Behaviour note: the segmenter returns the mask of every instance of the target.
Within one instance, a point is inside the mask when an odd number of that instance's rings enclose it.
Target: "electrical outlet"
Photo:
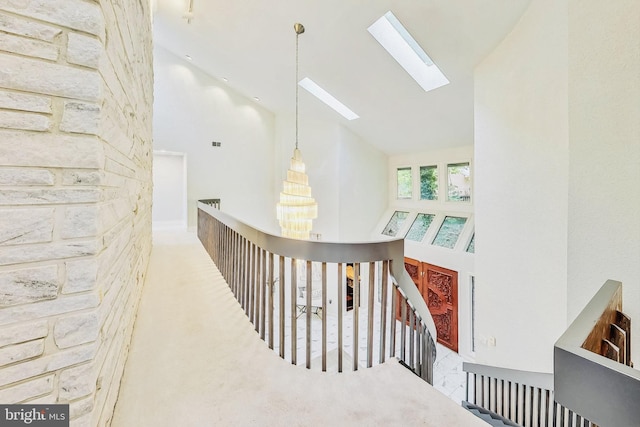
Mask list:
[[[492,336],[487,338],[487,345],[493,347],[497,346],[496,345],[496,338]]]
[[[221,142],[216,141],[212,141],[212,146],[215,147],[221,147]]]

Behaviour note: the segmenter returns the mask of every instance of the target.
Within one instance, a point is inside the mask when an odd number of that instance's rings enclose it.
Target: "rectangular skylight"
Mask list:
[[[348,120],[353,120],[359,118],[359,116],[318,85],[308,77],[301,80],[298,84],[336,111]]]
[[[445,85],[449,83],[449,81],[426,53],[393,14],[390,10],[368,28],[369,32],[426,92]]]

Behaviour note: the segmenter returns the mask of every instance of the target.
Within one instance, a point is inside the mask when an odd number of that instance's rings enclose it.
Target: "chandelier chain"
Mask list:
[[[296,107],[295,114],[295,133],[296,131],[295,138],[295,148],[298,149],[298,105],[299,101],[298,99],[299,95],[298,90],[299,92],[298,83],[298,75],[299,53],[298,44],[299,34],[296,30],[296,63],[295,76],[296,80],[295,81],[296,92],[295,109]]]

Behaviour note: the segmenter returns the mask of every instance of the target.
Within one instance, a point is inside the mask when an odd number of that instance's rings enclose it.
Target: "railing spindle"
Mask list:
[[[401,294],[399,298],[401,305],[401,334],[400,353],[400,357],[402,361],[406,360],[406,334],[407,312],[407,303],[405,297]]]
[[[274,298],[275,291],[274,264],[274,254],[271,252],[269,252],[268,270],[269,296],[268,322],[269,328],[269,348],[272,349],[274,348]]]
[[[395,357],[396,351],[396,335],[397,325],[396,318],[398,299],[398,292],[396,288],[394,283],[391,287],[391,297],[390,312],[389,325],[390,333],[389,338],[390,340],[389,357]]]
[[[256,245],[252,243],[252,264],[253,266],[251,278],[251,291],[250,295],[251,299],[250,303],[251,307],[251,315],[254,323],[258,323],[258,313],[257,306],[259,302],[257,293],[258,289],[258,265],[259,267],[258,258],[258,249]],[[259,330],[256,328],[256,332]]]
[[[500,394],[500,410],[499,414],[502,416],[504,416],[504,407],[505,391],[504,393],[505,384],[504,379],[501,379]]]
[[[514,422],[518,423],[520,422],[518,416],[520,411],[519,410],[520,406],[519,401],[519,392],[520,386],[519,388],[519,383],[515,383],[515,418]]]
[[[323,261],[321,269],[322,281],[322,371],[325,372],[327,368],[327,263]]]
[[[382,265],[381,292],[381,313],[380,336],[380,344],[379,363],[382,364],[385,360],[386,338],[387,305],[388,277],[388,261],[384,260]]]
[[[228,283],[230,283],[229,279],[231,275],[233,255],[233,251],[229,249],[232,247],[232,238],[233,234],[232,230],[228,227],[226,227],[225,254],[226,252],[225,273],[225,277]]]
[[[312,303],[312,295],[313,291],[312,280],[312,262],[307,260],[306,265],[306,332],[306,365],[307,369],[311,369],[311,345],[312,339],[311,335],[312,309],[311,307]]]
[[[244,310],[244,295],[243,291],[244,287],[245,265],[245,241],[243,237],[239,235],[238,239],[238,250],[239,254],[238,269],[238,301]]]
[[[346,283],[345,278],[343,275],[343,263],[338,263],[338,284],[337,288],[338,294],[338,372],[342,372],[343,368],[343,321],[344,315],[343,304],[345,292]]]
[[[369,368],[373,366],[373,347],[374,311],[374,303],[375,281],[375,263],[370,261],[369,266],[369,275],[368,298],[368,308],[367,331],[367,367]]]
[[[360,263],[354,263],[353,296],[353,353],[353,369],[354,371],[358,370],[358,339],[359,317],[360,295]]]
[[[297,362],[297,305],[296,307],[297,299],[297,261],[293,257],[291,260],[291,274],[290,281],[291,285],[290,302],[291,326],[291,363],[296,366]]]
[[[497,403],[494,398],[497,396],[497,392],[494,394],[494,378],[490,376],[486,376],[486,400],[487,402],[485,407],[492,412],[496,412],[498,409],[494,410],[494,404],[498,404]]]
[[[237,265],[238,256],[237,247],[237,234],[234,230],[232,233],[232,241],[231,245],[232,245],[231,249],[233,256],[231,262],[232,266],[230,276],[231,279],[230,284],[232,292],[237,301],[236,282],[237,284],[237,274],[238,270]]]
[[[243,238],[243,261],[242,270],[243,274],[242,293],[242,305],[248,317],[248,293],[249,271],[250,266],[249,259],[249,241]]]
[[[537,389],[537,392],[538,390],[537,397],[538,404],[537,409],[537,427],[541,427],[542,413],[542,390],[539,386]]]
[[[419,373],[421,376],[424,363],[424,357],[426,353],[423,343],[424,335],[423,336],[424,325],[421,319],[417,313],[416,315],[416,319],[418,332],[417,337],[418,348],[417,357],[417,362]]]
[[[238,285],[239,287],[239,301],[243,309],[245,308],[244,290],[245,286],[246,266],[246,240],[242,237],[240,237],[240,262],[239,266],[240,280]]]
[[[260,335],[262,340],[265,340],[266,326],[266,310],[267,288],[267,280],[266,265],[267,259],[266,250],[261,249],[261,275],[260,279],[261,299],[260,324],[261,323]]]
[[[285,288],[286,279],[285,268],[285,259],[283,256],[279,256],[279,343],[280,357],[284,359],[285,357]]]
[[[545,396],[546,394],[545,411],[545,418],[544,416],[545,423],[545,427],[549,427],[550,404],[550,391],[546,390]]]
[[[421,320],[419,326],[420,333],[419,334],[420,349],[419,370],[419,375],[426,381],[428,381],[427,356],[426,331],[426,327]]]
[[[414,356],[415,346],[414,347],[415,341],[415,327],[414,323],[415,319],[414,317],[414,313],[412,309],[409,309],[409,331],[408,329],[409,336],[409,365],[413,370],[415,367],[415,360]]]
[[[526,402],[524,403],[525,409],[525,413],[527,413],[528,421],[527,425],[530,427],[533,427],[533,423],[534,421],[533,417],[534,411],[534,388],[530,386],[528,387],[527,387],[529,394],[529,398],[528,403]]]
[[[469,386],[471,374],[469,372],[465,372],[466,379],[465,386],[465,400],[470,403]]]

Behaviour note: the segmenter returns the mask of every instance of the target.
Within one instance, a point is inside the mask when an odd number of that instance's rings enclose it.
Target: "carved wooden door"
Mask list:
[[[405,258],[405,269],[416,285],[428,307],[434,320],[438,335],[438,342],[456,352],[458,351],[458,277],[457,272],[409,258]],[[396,310],[396,319],[401,320],[400,298]]]
[[[422,294],[432,315],[437,331],[439,343],[456,352],[458,351],[458,273],[454,271],[426,263],[423,263],[422,269],[423,273],[422,290]]]

